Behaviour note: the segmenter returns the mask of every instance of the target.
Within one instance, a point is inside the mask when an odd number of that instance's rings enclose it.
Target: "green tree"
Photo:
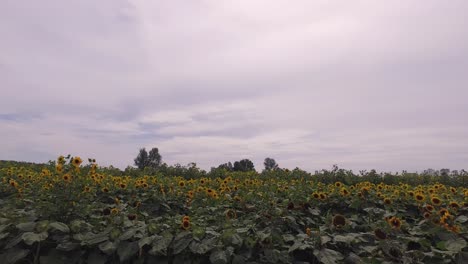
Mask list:
[[[148,158],[148,166],[152,168],[156,168],[160,167],[162,161],[162,157],[159,153],[159,152],[158,148],[152,148],[149,153]]]
[[[278,169],[278,165],[274,159],[272,158],[266,157],[268,158],[265,158],[264,162],[265,170],[268,171],[274,170]]]
[[[143,170],[149,164],[149,160],[148,153],[145,148],[143,148],[139,150],[139,152],[138,156],[134,159],[134,164],[139,168],[137,169]]]
[[[244,172],[251,171],[255,170],[253,162],[248,159],[242,159],[242,160],[234,162],[233,170],[236,171],[242,171]]]

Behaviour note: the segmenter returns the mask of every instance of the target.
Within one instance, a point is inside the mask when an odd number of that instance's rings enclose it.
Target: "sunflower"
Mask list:
[[[392,203],[391,199],[389,198],[385,198],[384,200],[384,204],[389,205],[393,204]]]
[[[73,166],[77,167],[80,166],[81,162],[82,164],[82,159],[79,157],[77,156],[73,158],[72,162]]]
[[[306,233],[309,238],[311,235],[311,229],[310,228],[306,228]]]
[[[56,170],[59,174],[60,173],[63,171],[63,165],[61,164],[57,164],[56,166]]]
[[[91,188],[88,186],[87,185],[84,189],[84,192],[90,192]]]
[[[133,204],[134,207],[137,208],[141,206],[141,202],[139,201],[135,201]]]
[[[108,193],[109,191],[110,190],[106,187],[105,187],[101,189],[103,191],[101,192]]]
[[[181,228],[185,230],[188,230],[190,228],[191,224],[189,219],[185,219],[187,220],[183,220],[181,224]]]
[[[111,213],[111,209],[109,208],[105,208],[102,213],[104,214],[102,215],[109,215]]]
[[[342,183],[340,182],[335,182],[335,186],[339,188],[340,187],[342,186]]]
[[[434,209],[434,207],[432,205],[428,204],[425,206],[425,210],[430,212],[431,211],[435,210]]]
[[[226,210],[225,215],[227,220],[233,219],[237,218],[237,215],[235,211],[231,209],[227,209],[229,210]]]
[[[182,180],[178,182],[178,184],[180,187],[184,187],[185,185],[185,181]]]
[[[415,197],[416,201],[421,202],[425,200],[425,196],[421,193],[417,193],[416,195],[415,193]]]
[[[320,193],[319,195],[319,199],[321,200],[325,200],[327,197],[328,196],[324,193]]]
[[[397,217],[393,217],[389,219],[389,223],[392,228],[396,229],[400,229],[401,225],[402,224],[400,219]]]
[[[348,196],[349,195],[349,191],[345,188],[342,188],[340,191],[341,195],[344,196]]]
[[[461,207],[460,206],[457,202],[453,201],[449,203],[450,208],[455,209],[453,210],[457,210]]]
[[[339,214],[337,214],[333,217],[332,222],[332,223],[335,227],[339,228],[343,227],[346,223],[346,219],[343,215]]]
[[[427,219],[431,217],[431,213],[429,212],[425,212],[423,215],[424,218]]]
[[[121,189],[126,189],[127,185],[124,183],[120,183],[119,186]]]
[[[58,163],[64,163],[65,161],[65,157],[63,156],[59,156],[58,159]]]
[[[132,221],[136,219],[137,217],[137,215],[135,214],[128,214],[127,217],[130,221]]]
[[[447,212],[448,214],[448,210],[444,208],[440,209],[438,212],[439,216],[441,216],[441,217],[445,215]]]
[[[387,234],[382,230],[379,228],[377,229],[375,229],[374,232],[375,237],[376,237],[381,240],[385,240],[387,238]]]
[[[186,215],[184,217],[183,215],[182,221],[190,221],[190,217]]]
[[[439,199],[437,196],[433,196],[432,198],[431,196],[431,200],[432,204],[436,205],[440,205],[441,203],[440,197]]]
[[[315,192],[311,195],[316,199],[317,199],[321,196],[316,192]]]
[[[18,183],[14,180],[10,180],[9,184],[13,187],[16,188],[18,187]]]
[[[70,174],[66,174],[62,176],[62,179],[66,182],[71,182],[72,178]]]
[[[120,211],[116,208],[112,208],[110,211],[110,213],[113,215],[115,215]]]

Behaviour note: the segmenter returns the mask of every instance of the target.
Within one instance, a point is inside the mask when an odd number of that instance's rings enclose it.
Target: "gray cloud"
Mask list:
[[[157,146],[168,163],[196,162],[204,168],[243,158],[251,158],[260,169],[265,156],[272,156],[284,167],[299,167],[309,170],[328,168],[333,164],[353,169],[410,170],[447,167],[454,169],[464,168],[468,158],[468,102],[468,74],[468,25],[465,21],[466,1],[351,1],[189,1],[97,1],[85,0],[64,2],[48,0],[31,3],[7,0],[0,3],[0,80],[2,87],[0,101],[0,159],[46,161],[60,154],[70,153],[98,159],[102,164],[123,167],[130,165],[139,148]]]

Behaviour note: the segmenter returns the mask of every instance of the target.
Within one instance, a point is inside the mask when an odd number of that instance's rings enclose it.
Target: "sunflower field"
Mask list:
[[[61,157],[51,166],[45,166],[39,170],[30,166],[11,166],[0,169],[0,263],[213,263],[217,264],[236,263],[468,263],[468,189],[464,186],[454,186],[438,183],[412,185],[405,183],[390,184],[365,182],[346,184],[340,181],[326,183],[305,177],[295,177],[280,174],[266,178],[255,172],[236,172],[216,177],[187,178],[161,175],[117,176],[104,172],[91,158],[85,170],[81,157]]]

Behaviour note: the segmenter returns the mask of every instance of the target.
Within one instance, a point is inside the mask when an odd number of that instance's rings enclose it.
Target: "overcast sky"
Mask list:
[[[203,169],[248,157],[262,170],[264,157],[272,157],[283,167],[309,170],[328,169],[334,164],[353,170],[372,169],[390,171],[450,168],[468,169],[468,0],[436,1],[394,1],[266,0],[206,1],[95,0],[41,1],[1,0],[0,8],[0,159],[45,162],[61,154],[95,158],[102,165],[113,165],[122,168],[132,165],[140,147],[158,147],[167,164],[196,162]]]

